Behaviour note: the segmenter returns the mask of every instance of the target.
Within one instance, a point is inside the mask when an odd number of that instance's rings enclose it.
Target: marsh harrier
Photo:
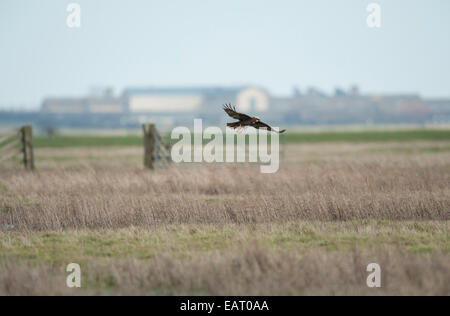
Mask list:
[[[242,128],[246,126],[250,126],[256,129],[265,128],[269,131],[273,131],[281,134],[286,131],[285,129],[278,131],[274,129],[266,123],[262,122],[259,118],[250,116],[242,113],[237,112],[235,107],[230,104],[225,104],[223,107],[224,111],[231,117],[239,121],[236,122],[228,123],[227,122],[227,126],[231,128],[236,129]]]

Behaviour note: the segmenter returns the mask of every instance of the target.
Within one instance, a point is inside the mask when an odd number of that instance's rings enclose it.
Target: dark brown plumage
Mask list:
[[[265,128],[269,131],[273,131],[281,134],[287,130],[277,131],[267,124],[259,120],[259,118],[250,116],[249,115],[237,112],[235,107],[230,104],[225,104],[223,107],[224,111],[231,117],[239,121],[236,122],[228,123],[227,122],[227,126],[234,129],[238,128],[242,128],[246,126],[250,126],[257,129],[261,128]]]

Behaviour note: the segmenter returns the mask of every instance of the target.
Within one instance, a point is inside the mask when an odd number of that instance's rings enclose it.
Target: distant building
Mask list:
[[[353,96],[359,96],[360,92],[359,87],[356,85],[352,85],[350,88],[350,94]]]
[[[124,91],[124,97],[128,102],[128,110],[132,113],[157,113],[161,114],[176,113],[197,113],[206,110],[210,107],[220,105],[220,103],[234,103],[238,104],[239,109],[243,111],[249,111],[251,110],[261,112],[267,111],[269,107],[269,99],[268,95],[264,90],[253,87],[242,87],[238,88],[156,88],[134,89],[128,89]]]
[[[124,104],[122,98],[96,97],[87,97],[85,98],[49,98],[45,99],[42,105],[41,111],[45,113],[62,114],[86,114],[90,113],[95,114],[120,114],[124,113]]]
[[[335,89],[334,96],[338,97],[340,96],[344,96],[348,94],[341,88],[337,87]]]
[[[228,102],[236,105],[239,111],[262,117],[264,121],[274,126],[301,125],[324,125],[365,124],[369,121],[373,124],[394,124],[398,123],[429,124],[450,124],[450,99],[428,100],[416,94],[379,95],[363,95],[355,85],[348,90],[336,88],[334,95],[328,95],[315,88],[310,88],[304,93],[294,92],[292,96],[272,96],[263,88],[252,86],[243,86],[239,87],[207,87],[185,88],[154,87],[125,89],[120,95],[114,95],[112,89],[94,89],[87,96],[75,97],[50,97],[43,100],[41,110],[37,113],[0,111],[0,127],[24,124],[33,124],[44,130],[48,129],[69,128],[116,129],[139,128],[141,123],[156,122],[159,128],[167,130],[174,126],[192,126],[193,118],[202,118],[205,126],[210,125],[223,126],[232,119],[223,114],[222,105]]]
[[[85,124],[97,124],[100,116],[109,116],[109,122],[116,121],[117,124],[125,126],[136,126],[144,122],[157,120],[164,125],[184,124],[191,123],[193,118],[200,117],[211,123],[219,121],[223,116],[221,106],[225,103],[237,104],[238,110],[247,112],[260,113],[268,111],[270,106],[270,97],[264,89],[250,86],[228,88],[212,87],[188,88],[130,88],[125,90],[120,97],[114,97],[111,92],[100,95],[77,98],[47,98],[42,102],[41,113],[54,120],[66,117],[75,124],[80,120],[84,120]]]
[[[429,109],[432,114],[432,122],[436,124],[446,124],[450,123],[450,99],[431,99],[427,104]]]

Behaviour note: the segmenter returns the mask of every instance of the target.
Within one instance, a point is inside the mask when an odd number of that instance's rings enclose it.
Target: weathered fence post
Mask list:
[[[145,167],[150,169],[154,169],[155,155],[155,142],[156,132],[155,125],[153,124],[143,124],[142,127],[143,127],[144,139],[144,165]]]
[[[27,125],[29,126],[23,126],[20,131],[21,131],[22,146],[23,156],[23,162],[26,169],[30,170],[34,170],[35,167],[34,162],[33,144],[32,139],[32,126]]]

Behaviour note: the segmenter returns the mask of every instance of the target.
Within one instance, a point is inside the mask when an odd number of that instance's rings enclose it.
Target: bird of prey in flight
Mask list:
[[[225,104],[223,107],[224,111],[231,117],[239,121],[228,123],[227,122],[227,126],[234,129],[239,129],[248,126],[254,127],[256,129],[265,128],[269,131],[273,131],[281,134],[286,131],[285,129],[278,131],[274,129],[266,123],[262,122],[259,118],[250,116],[242,113],[237,112],[235,107],[230,104]]]

